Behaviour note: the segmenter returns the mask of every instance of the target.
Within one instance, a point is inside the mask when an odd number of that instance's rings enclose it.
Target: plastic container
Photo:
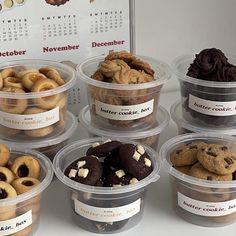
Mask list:
[[[172,192],[172,200],[173,208],[177,215],[181,217],[185,220],[193,224],[210,227],[218,227],[236,223],[236,180],[230,181],[213,181],[200,179],[184,174],[173,167],[170,161],[170,154],[171,152],[188,143],[195,141],[201,141],[209,143],[223,144],[235,152],[236,150],[236,139],[233,137],[225,135],[201,134],[186,134],[184,135],[180,135],[171,139],[164,143],[160,150],[160,156],[162,160],[162,164],[165,170],[168,171],[169,175],[170,184]]]
[[[100,56],[89,59],[85,61],[77,67],[78,77],[86,84],[92,123],[102,128],[106,128],[116,130],[125,130],[129,129],[131,131],[150,127],[155,123],[156,117],[156,110],[159,102],[159,98],[162,86],[170,79],[171,75],[168,65],[161,61],[142,56],[136,56],[139,58],[148,63],[155,72],[154,77],[154,81],[138,84],[119,84],[102,82],[91,78],[90,76],[93,75],[98,68],[100,63],[104,60],[105,56]]]
[[[0,199],[0,221],[1,235],[22,235],[26,236],[33,235],[37,229],[39,224],[40,212],[40,208],[42,196],[43,191],[47,188],[52,180],[53,176],[53,170],[51,161],[44,155],[36,151],[31,150],[22,148],[17,149],[9,147],[11,152],[11,159],[9,160],[14,160],[16,157],[24,155],[31,155],[35,157],[40,163],[41,167],[40,179],[41,183],[28,192],[21,194],[14,198]]]
[[[68,145],[58,152],[53,163],[55,173],[59,180],[67,187],[70,204],[72,209],[71,211],[73,220],[77,223],[79,227],[83,228],[88,231],[98,233],[115,233],[124,231],[138,224],[142,217],[143,213],[145,198],[145,194],[148,186],[159,179],[160,161],[155,151],[148,146],[144,146],[153,163],[153,171],[147,177],[135,184],[118,187],[98,187],[81,184],[74,181],[64,175],[64,171],[68,165],[80,157],[84,156],[87,150],[93,143],[106,141],[108,139],[106,138],[97,137],[78,141]],[[121,142],[126,143],[137,143],[130,141],[120,139]]]
[[[0,138],[11,140],[30,140],[35,139],[40,140],[44,140],[45,138],[58,136],[64,129],[64,121],[67,109],[67,103],[68,91],[75,83],[76,79],[74,69],[66,65],[56,62],[44,60],[20,60],[18,61],[14,61],[1,63],[0,66],[1,75],[3,78],[3,87],[0,92]],[[58,77],[54,70],[49,73],[45,72],[39,74],[38,69],[47,67],[49,67],[57,70],[65,84],[59,86],[58,84],[63,82],[56,82],[51,79],[45,81],[45,78],[53,78]],[[34,86],[38,80],[40,82],[43,77],[44,81]]]
[[[11,141],[11,142],[3,140],[1,142],[8,146],[11,145],[12,147],[21,148],[28,146],[32,149],[36,150],[42,153],[46,156],[52,161],[57,152],[65,146],[66,146],[69,140],[72,136],[76,130],[78,126],[78,122],[76,117],[71,113],[67,111],[67,114],[65,118],[65,128],[63,132],[60,135],[50,139],[46,139],[39,142],[39,141],[35,140],[29,141],[25,140],[17,141],[18,142]]]
[[[181,101],[177,101],[171,106],[170,111],[171,117],[177,125],[179,134],[192,133],[206,133],[211,134],[226,135],[230,135],[235,136],[236,134],[236,126],[235,126],[228,128],[222,128],[217,126],[213,128],[213,127],[206,126],[202,125],[201,126],[193,123],[193,124],[188,121],[183,117],[182,112],[182,106]]]
[[[156,123],[151,127],[150,128],[135,132],[123,131],[116,131],[109,129],[104,128],[100,128],[91,122],[91,120],[90,111],[88,105],[81,110],[81,111],[79,115],[79,119],[81,124],[88,132],[90,137],[100,136],[101,137],[112,137],[112,139],[121,138],[125,138],[133,140],[149,146],[156,150],[158,146],[158,144],[159,138],[164,129],[166,128],[169,123],[169,113],[161,106],[158,107],[156,114]]]
[[[213,127],[217,126],[222,128],[226,127],[228,128],[236,125],[236,82],[223,82],[207,81],[185,76],[191,63],[193,62],[194,58],[193,56],[184,56],[179,58],[174,61],[174,67],[175,73],[179,79],[181,91],[181,100],[183,108],[182,110],[184,118],[191,123]],[[229,63],[236,65],[236,58],[233,56],[229,56]]]

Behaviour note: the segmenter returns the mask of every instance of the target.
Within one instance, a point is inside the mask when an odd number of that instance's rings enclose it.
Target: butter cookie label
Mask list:
[[[236,101],[225,102],[217,101],[211,101],[199,98],[195,96],[190,94],[189,97],[189,108],[191,108],[193,110],[203,114],[217,116],[225,116],[236,115]]]
[[[109,119],[116,120],[133,120],[145,117],[153,113],[154,99],[151,100],[147,102],[135,105],[127,105],[123,106],[119,105],[113,105],[104,103],[96,100],[95,102],[96,112],[99,116]]]
[[[178,193],[178,205],[185,210],[194,214],[197,215],[212,217],[223,216],[231,214],[236,212],[236,199],[231,200],[222,202],[208,202],[196,200],[188,197],[179,192]]]
[[[29,211],[15,218],[9,220],[1,221],[0,222],[0,236],[10,235],[14,233],[18,232],[24,229],[32,224],[32,210]]]
[[[85,204],[81,202],[76,199],[74,199],[74,204],[76,213],[86,218],[94,221],[105,222],[115,222],[127,219],[135,215],[140,212],[140,209],[141,199],[136,200],[136,201],[124,206],[110,208],[106,208],[96,207]]]
[[[32,130],[46,127],[55,123],[59,121],[59,107],[57,107],[53,109],[48,111],[36,114],[32,114],[22,115],[8,113],[0,111],[0,124],[6,127],[15,129]]]

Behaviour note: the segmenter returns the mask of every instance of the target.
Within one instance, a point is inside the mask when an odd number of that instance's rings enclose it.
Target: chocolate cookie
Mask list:
[[[141,180],[147,176],[152,172],[153,168],[152,162],[150,158],[146,152],[143,146],[139,145],[135,146],[134,144],[122,144],[120,147],[119,152],[122,165],[126,167],[127,172],[132,175],[139,180]]]
[[[227,147],[219,144],[210,144],[198,150],[197,157],[198,161],[202,164],[202,166],[211,172],[221,175],[226,175],[230,174],[232,177],[232,173],[236,170],[236,154],[228,149]]]
[[[105,186],[108,187],[117,187],[121,186],[128,185],[130,181],[132,178],[131,176],[126,173],[125,172],[123,169],[117,169],[119,170],[115,170],[110,173],[107,177],[105,181]]]
[[[171,163],[175,166],[183,166],[192,165],[197,162],[197,153],[199,149],[200,148],[205,146],[207,144],[203,142],[191,142],[193,143],[186,144],[183,146],[174,151],[170,154],[170,159]]]
[[[91,147],[87,150],[86,155],[93,155],[99,157],[105,157],[109,155],[111,156],[113,153],[114,152],[120,147],[121,143],[122,142],[116,141],[114,141],[108,140],[103,143],[94,143],[92,147]]]
[[[101,177],[102,175],[102,166],[97,157],[93,156],[85,156],[75,161],[66,168],[65,172],[64,172],[66,176],[75,181],[83,184],[90,185],[95,185]]]
[[[214,181],[231,181],[232,179],[232,174],[225,175],[221,175],[213,173],[204,168],[198,161],[197,163],[193,165],[189,171],[189,175],[193,177],[195,177],[201,179],[209,180]]]

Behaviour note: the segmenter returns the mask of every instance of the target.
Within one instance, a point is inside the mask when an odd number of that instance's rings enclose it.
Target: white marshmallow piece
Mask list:
[[[99,144],[101,143],[97,142],[93,144],[92,145],[93,148],[101,145]]]
[[[139,182],[136,178],[132,178],[129,183],[130,184],[134,184],[138,182]]]
[[[80,168],[78,171],[78,176],[81,177],[86,178],[89,172],[89,169]]]
[[[82,167],[86,164],[86,161],[78,161],[77,164],[78,169]]]
[[[69,173],[69,178],[74,178],[76,175],[78,171],[74,169],[71,169]]]
[[[146,158],[144,158],[145,165],[149,167],[151,167],[152,164],[150,159]]]
[[[126,175],[125,174],[124,170],[121,169],[115,172],[115,173],[117,177],[121,178]]]
[[[108,139],[104,141],[103,144],[113,141],[110,139]]]
[[[134,152],[136,153],[134,153],[132,158],[136,160],[136,161],[140,161],[139,160],[141,156],[141,154],[136,151]]]
[[[120,184],[113,184],[113,187],[122,187],[122,185]]]
[[[140,145],[137,145],[136,149],[138,153],[140,153],[142,156],[145,152],[145,150],[143,146],[139,144]]]

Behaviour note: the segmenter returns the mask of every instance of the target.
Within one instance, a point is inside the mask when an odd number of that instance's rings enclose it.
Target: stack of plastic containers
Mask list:
[[[69,89],[74,85],[76,79],[75,72],[71,67],[56,62],[41,60],[23,60],[19,61],[14,61],[0,64],[0,69],[3,75],[7,77],[3,82],[2,88],[0,92],[0,138],[2,142],[17,147],[26,147],[38,150],[48,156],[51,160],[59,149],[64,146],[77,127],[77,121],[75,116],[67,110],[67,98]],[[49,73],[49,76],[56,76],[56,70],[65,81],[62,83],[58,82],[59,86],[48,80],[44,74]],[[38,79],[43,82],[37,84],[32,91],[31,87],[36,83]],[[45,68],[53,68],[48,72],[44,72]],[[38,71],[41,67],[41,72]]]
[[[89,106],[84,107],[80,113],[79,118],[80,122],[93,138],[80,140],[65,147],[58,152],[53,163],[55,172],[60,181],[69,189],[69,199],[72,209],[71,211],[73,220],[81,227],[91,232],[100,233],[114,233],[124,231],[138,224],[141,219],[144,206],[146,190],[149,184],[159,179],[160,161],[157,153],[153,148],[157,149],[158,140],[161,133],[167,125],[169,121],[169,113],[162,107],[158,106],[161,89],[163,85],[171,76],[169,68],[165,63],[150,58],[137,56],[139,58],[148,63],[154,72],[154,80],[150,75],[145,74],[143,70],[131,70],[126,63],[120,60],[116,60],[119,68],[125,69],[123,74],[130,73],[135,73],[130,76],[131,79],[137,79],[136,75],[140,73],[148,78],[152,78],[152,81],[140,83],[112,83],[106,82],[92,78],[92,75],[99,76],[98,68],[104,60],[104,55],[87,60],[77,67],[78,76],[86,85]],[[73,179],[73,174],[81,163],[83,172],[87,165],[80,161],[79,158],[92,158],[88,151],[96,147],[100,150],[107,146],[110,151],[101,154],[91,154],[100,157],[96,160],[101,163],[102,175],[98,182],[91,184],[81,184],[81,180],[76,177]],[[143,154],[134,154],[131,150],[131,156],[128,160],[133,160],[132,169],[135,169],[136,164],[140,166],[139,173],[142,173],[147,167],[153,170],[144,178],[137,177],[125,168],[129,166],[121,163],[115,167],[107,163],[106,158],[112,161],[121,160],[120,155],[120,150],[123,144],[127,145],[138,150]],[[115,184],[107,185],[107,179],[111,177],[113,171],[119,183]],[[77,162],[76,166],[69,172],[69,179],[65,171],[72,162]],[[119,181],[126,178],[126,172],[135,182],[129,180],[124,184]],[[111,72],[105,67],[106,74],[113,73],[113,68]],[[112,147],[114,143],[118,143],[118,147]],[[138,155],[137,159],[132,158],[133,155]],[[82,172],[78,169],[78,174]]]
[[[180,83],[181,100],[174,103],[171,108],[171,117],[176,123],[178,127],[180,135],[169,140],[161,147],[160,154],[164,168],[168,171],[169,175],[172,192],[172,201],[174,211],[185,220],[198,225],[210,227],[222,226],[232,224],[236,222],[235,206],[236,196],[235,192],[236,180],[236,157],[235,150],[236,138],[229,135],[235,135],[236,121],[236,90],[235,73],[231,73],[235,70],[236,59],[233,57],[226,58],[220,50],[216,49],[206,49],[194,57],[185,56],[177,59],[174,64],[175,71]],[[218,170],[220,166],[227,171]],[[191,164],[189,161],[193,158]]]
[[[77,120],[75,116],[67,110],[67,98],[69,89],[74,85],[76,78],[74,69],[60,63],[42,60],[20,60],[0,64],[0,144],[1,174],[0,181],[1,185],[0,190],[0,217],[1,235],[32,235],[37,229],[39,223],[40,209],[40,205],[43,190],[49,185],[53,177],[53,173],[52,160],[57,152],[65,145],[77,128]],[[2,164],[2,160],[6,157],[10,159],[6,163]],[[14,178],[9,180],[9,173],[14,173]]]
[[[164,62],[143,56],[135,56],[138,58],[148,63],[154,71],[154,80],[150,82],[136,84],[132,83],[125,84],[109,83],[93,79],[91,76],[95,73],[99,66],[104,60],[105,56],[100,56],[88,60],[82,63],[77,69],[79,78],[85,83],[87,91],[89,105],[80,112],[80,120],[82,124],[89,132],[91,136],[104,136],[135,139],[140,141],[145,144],[149,145],[156,149],[159,135],[167,125],[169,120],[168,112],[162,107],[158,105],[162,86],[169,80],[171,76],[169,68]]]
[[[177,59],[174,64],[174,69],[180,83],[181,95],[181,101],[173,105],[171,113],[173,118],[177,123],[178,126],[184,123],[188,126],[193,126],[190,130],[190,132],[216,132],[233,135],[236,125],[236,111],[235,107],[236,101],[236,82],[230,82],[230,74],[227,70],[228,65],[225,65],[226,69],[219,73],[225,73],[225,75],[215,75],[218,76],[229,76],[228,82],[223,82],[219,81],[198,79],[186,75],[190,66],[194,62],[194,57],[188,56],[184,56]],[[236,61],[235,57],[231,56],[228,60],[229,65],[235,65]],[[216,64],[218,61],[208,63]],[[185,128],[180,126],[179,128]]]

